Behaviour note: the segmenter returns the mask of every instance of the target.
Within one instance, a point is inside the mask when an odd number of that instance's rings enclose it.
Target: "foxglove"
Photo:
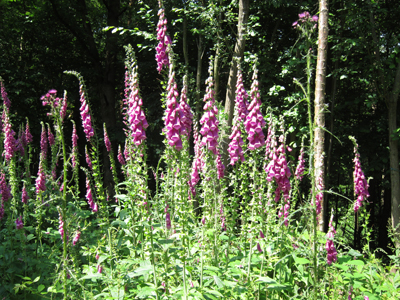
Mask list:
[[[358,151],[358,146],[357,143],[354,149],[355,157],[353,161],[355,165],[353,174],[354,178],[354,192],[356,196],[357,194],[357,199],[354,205],[354,211],[357,212],[362,205],[363,201],[370,196],[368,190],[369,186],[364,174],[361,168],[360,157],[360,155]]]
[[[337,252],[333,242],[336,231],[332,224],[333,220],[333,215],[331,215],[331,218],[329,224],[329,230],[327,234],[327,240],[325,248],[327,251],[327,261],[328,265],[331,265],[332,263],[337,261]]]
[[[160,8],[158,12],[159,20],[157,26],[157,36],[158,44],[156,48],[156,53],[157,69],[159,73],[160,73],[163,67],[164,66],[168,66],[169,64],[169,52],[168,45],[171,45],[171,40],[170,36],[166,34],[167,28],[167,20],[164,13],[165,11],[162,5],[161,1],[159,1],[159,6]]]

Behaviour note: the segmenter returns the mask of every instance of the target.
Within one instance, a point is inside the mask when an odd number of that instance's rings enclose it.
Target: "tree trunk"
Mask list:
[[[243,57],[245,46],[245,32],[247,24],[249,13],[249,0],[239,0],[238,28],[238,33],[231,65],[229,75],[226,94],[224,111],[228,116],[227,129],[228,131],[225,135],[222,152],[224,165],[227,166],[228,162],[228,152],[227,152],[229,141],[229,137],[232,125],[234,113],[234,104],[236,88],[237,73],[238,65],[238,61],[241,61]]]
[[[315,103],[314,120],[315,125],[314,144],[314,166],[316,179],[320,171],[324,171],[324,142],[325,114],[324,110],[325,104],[325,93],[326,71],[327,48],[328,42],[328,0],[320,0],[319,5],[320,5],[318,43],[318,52],[316,73],[315,92],[315,98],[314,105]],[[318,217],[318,226],[321,231],[325,231],[327,216],[327,202],[322,200],[321,206],[322,208],[321,213]],[[324,175],[322,175],[321,185],[320,189],[324,191]]]
[[[389,140],[390,162],[391,193],[391,211],[392,227],[394,231],[395,237],[395,245],[398,250],[400,247],[400,228],[399,224],[400,214],[400,185],[399,166],[398,145],[398,141],[394,134],[397,129],[397,104],[400,88],[400,61],[397,66],[397,70],[392,92],[389,96],[388,106]]]

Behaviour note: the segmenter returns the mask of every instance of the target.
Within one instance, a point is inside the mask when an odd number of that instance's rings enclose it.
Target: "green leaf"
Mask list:
[[[349,265],[364,266],[364,262],[360,260],[352,260],[345,263]]]
[[[44,291],[45,285],[42,284],[38,286],[38,292],[41,292],[43,289]]]
[[[98,279],[102,277],[102,274],[100,273],[96,273],[94,274],[90,274],[86,275],[81,278],[80,279],[80,280],[93,279]]]
[[[277,284],[277,282],[271,278],[269,277],[261,277],[256,281],[259,282],[263,282],[269,284]]]
[[[40,280],[40,276],[36,277],[33,281],[34,282],[38,282]]]
[[[145,287],[141,289],[137,295],[138,298],[149,298],[147,297],[151,295],[155,295],[155,293],[156,289],[151,287]]]
[[[267,289],[270,290],[274,290],[278,291],[290,289],[290,286],[278,284],[272,284],[268,286]]]
[[[164,245],[165,244],[171,244],[175,241],[174,240],[168,239],[159,239],[157,242],[160,244]]]
[[[223,282],[218,276],[214,275],[213,277],[215,282],[219,288],[223,288],[224,287],[224,283]]]
[[[310,261],[308,259],[300,257],[295,257],[295,263],[301,265],[310,263]]]
[[[142,266],[138,268],[133,272],[129,273],[128,272],[128,276],[132,278],[133,277],[141,276],[143,275],[150,274],[151,271],[152,273],[152,265],[150,264]]]

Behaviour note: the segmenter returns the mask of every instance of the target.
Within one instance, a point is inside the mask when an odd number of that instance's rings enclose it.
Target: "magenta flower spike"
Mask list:
[[[258,82],[257,77],[258,71],[256,67],[256,61],[254,65],[253,77],[252,78],[253,82],[251,88],[251,98],[252,100],[248,108],[249,112],[244,123],[246,132],[248,136],[247,138],[249,142],[248,149],[253,150],[259,148],[265,144],[265,139],[263,131],[263,127],[265,127],[266,123],[261,113],[261,103],[259,91],[258,86]]]
[[[159,73],[160,73],[164,66],[168,66],[170,62],[169,59],[169,52],[168,45],[171,45],[172,43],[170,36],[166,34],[167,28],[167,20],[164,13],[165,11],[162,5],[161,1],[159,1],[159,9],[158,13],[159,19],[157,26],[157,36],[158,44],[156,48],[156,53],[157,69]]]
[[[296,168],[295,175],[296,179],[300,181],[302,180],[304,173],[305,167],[304,150],[304,145],[302,144],[299,157],[298,158],[298,164]]]
[[[10,120],[8,114],[6,110],[4,110],[3,113],[3,132],[5,137],[4,140],[4,153],[6,161],[9,162],[12,158],[13,157],[16,150],[16,146],[15,132],[12,130]]]
[[[90,142],[90,140],[94,135],[94,131],[92,125],[91,116],[89,111],[89,107],[86,98],[84,86],[82,79],[78,79],[80,80],[80,86],[79,90],[80,98],[81,105],[80,110],[81,117],[83,130],[85,134],[87,141]]]
[[[262,231],[261,229],[259,232],[260,239],[261,238],[265,238],[265,236]]]
[[[21,230],[19,229],[23,229],[24,223],[23,225],[22,216],[21,216],[15,220],[16,228],[16,229]]]
[[[55,143],[55,139],[54,135],[51,131],[49,124],[48,126],[48,131],[47,135],[48,139],[48,143],[50,147],[54,145]]]
[[[263,252],[259,243],[257,243],[257,249],[261,254]]]
[[[182,112],[181,121],[182,128],[181,129],[181,134],[189,138],[192,128],[193,118],[193,114],[189,105],[187,102],[187,96],[188,88],[187,77],[185,74],[183,81],[183,86],[181,92],[180,103],[180,107]]]
[[[336,249],[334,245],[334,236],[336,233],[336,231],[332,224],[333,220],[333,214],[332,214],[330,219],[329,226],[329,230],[327,234],[327,240],[325,248],[327,251],[327,261],[328,265],[331,265],[332,263],[337,261],[337,253]]]
[[[353,174],[354,178],[354,192],[357,197],[356,201],[354,205],[354,211],[357,212],[362,205],[362,202],[368,198],[370,196],[368,190],[369,186],[364,174],[364,173],[361,168],[360,157],[360,155],[358,151],[358,146],[355,142],[355,145],[354,150],[355,156],[353,161],[355,165]]]
[[[42,153],[40,156],[39,168],[36,180],[36,191],[37,195],[46,190],[45,179],[45,175],[43,165],[43,160],[44,158]]]
[[[2,79],[0,78],[1,91],[1,95],[3,102],[5,109],[6,107],[7,113],[8,113],[10,109],[11,103],[8,97],[4,84]]]
[[[22,203],[27,204],[28,202],[29,197],[27,191],[26,192],[26,187],[24,183],[22,191],[22,195],[21,199]]]
[[[167,212],[166,215],[166,229],[169,230],[171,229],[171,221],[169,212]]]
[[[218,130],[219,121],[217,120],[218,110],[215,104],[213,85],[214,85],[213,76],[213,71],[212,58],[210,58],[209,76],[206,81],[207,88],[206,89],[206,93],[203,100],[205,104],[203,108],[204,110],[204,114],[200,120],[200,124],[202,125],[200,132],[202,136],[201,146],[207,146],[210,151],[215,155],[217,155],[218,136],[219,128]]]
[[[62,122],[65,118],[67,113],[67,93],[68,92],[64,91],[64,96],[62,100],[61,99],[61,103],[60,114],[61,120]]]
[[[169,76],[167,90],[167,101],[166,103],[167,107],[165,113],[164,121],[165,127],[164,131],[166,135],[167,139],[169,145],[179,151],[182,147],[181,133],[183,129],[181,122],[183,116],[183,112],[177,100],[179,94],[177,90],[177,85],[175,81],[175,73],[173,69],[173,65],[172,62],[169,66]]]
[[[59,232],[61,236],[62,241],[63,240],[64,232],[64,221],[63,221],[61,213],[59,211]]]
[[[33,140],[33,138],[30,132],[30,129],[29,122],[27,122],[26,125],[25,133],[26,139],[27,144],[31,143]]]
[[[6,202],[11,199],[12,195],[11,194],[11,188],[9,184],[7,184],[5,173],[1,172],[0,179],[0,183],[1,197],[3,202]]]
[[[43,159],[45,159],[47,158],[48,146],[48,141],[44,124],[42,123],[41,139],[40,141],[41,155],[43,155]]]
[[[86,145],[85,147],[85,156],[86,162],[90,170],[92,170],[93,166],[91,161]]]
[[[109,152],[111,151],[111,143],[108,136],[105,123],[103,124],[104,136],[104,142],[108,153]]]
[[[324,190],[323,183],[323,171],[320,167],[318,170],[318,174],[316,180],[316,191],[317,193],[315,197],[316,210],[316,214],[318,215],[320,214],[322,210],[323,194],[323,188]],[[312,205],[314,204],[312,203],[311,203]]]
[[[98,207],[96,203],[94,202],[92,192],[90,185],[90,182],[88,178],[86,178],[86,190],[87,188],[86,196],[85,196],[89,205],[93,212],[97,212],[98,211]]]
[[[124,157],[121,150],[121,145],[119,145],[118,148],[118,157],[117,155],[118,161],[119,161],[121,165],[125,165],[126,163],[124,159]]]
[[[75,123],[73,123],[72,138],[72,155],[71,159],[72,167],[75,168],[77,162],[78,144],[78,137],[76,129],[76,127]]]
[[[133,143],[137,146],[141,145],[146,138],[145,130],[148,126],[148,125],[143,109],[142,110],[143,101],[139,93],[139,85],[138,80],[137,65],[135,57],[131,46],[126,47],[127,56],[126,65],[128,71],[127,82],[126,81],[127,88],[127,92],[126,90],[127,97],[124,101],[126,106],[125,113],[126,123],[129,129],[128,133],[133,139]]]
[[[215,162],[217,169],[217,175],[218,179],[219,179],[223,178],[224,174],[225,167],[222,162],[221,155],[219,151],[217,151],[217,153],[216,157]]]
[[[79,231],[78,230],[74,238],[73,239],[73,246],[75,246],[79,240],[81,235],[81,232]]]
[[[246,117],[247,116],[249,112],[248,110],[249,104],[247,100],[248,98],[248,94],[244,87],[243,82],[243,76],[241,66],[239,62],[238,65],[238,70],[237,77],[236,90],[235,107],[239,123],[240,122],[245,121]]]

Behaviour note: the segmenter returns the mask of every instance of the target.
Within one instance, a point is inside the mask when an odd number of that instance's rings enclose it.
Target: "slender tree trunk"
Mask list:
[[[324,170],[324,142],[325,114],[324,110],[325,104],[325,93],[326,71],[327,50],[328,40],[328,0],[320,0],[319,3],[320,7],[319,20],[318,47],[318,52],[316,73],[315,92],[315,110],[314,121],[315,125],[314,144],[314,155],[315,176],[318,177],[318,174]],[[324,231],[327,218],[327,204],[324,200],[321,204],[322,208],[321,213],[318,217],[318,226],[321,231]],[[321,190],[324,190],[324,175],[322,175],[321,183]]]
[[[237,38],[229,74],[225,102],[225,112],[228,116],[227,128],[228,132],[225,136],[223,144],[223,161],[226,167],[228,160],[228,153],[227,151],[229,142],[228,137],[230,133],[232,125],[234,113],[234,104],[236,88],[237,73],[238,65],[238,61],[241,61],[243,57],[245,46],[245,32],[247,24],[249,13],[249,0],[239,0],[238,30]]]
[[[388,106],[389,140],[390,162],[391,191],[391,212],[392,226],[394,230],[395,236],[395,242],[396,248],[400,249],[400,228],[399,224],[400,214],[400,185],[399,166],[398,145],[398,141],[394,134],[397,129],[397,104],[400,88],[400,61],[397,66],[397,70],[392,92],[389,96]]]

